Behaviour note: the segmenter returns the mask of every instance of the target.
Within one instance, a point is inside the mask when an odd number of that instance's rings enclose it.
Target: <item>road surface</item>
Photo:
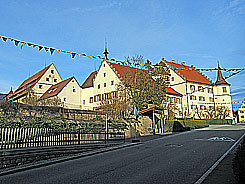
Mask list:
[[[13,184],[24,184],[29,183],[36,184],[47,183],[51,184],[74,183],[114,183],[112,184],[121,183],[125,184],[140,183],[169,183],[182,183],[193,183],[199,179],[203,174],[209,168],[245,133],[245,126],[239,125],[234,126],[215,126],[211,128],[172,135],[149,141],[135,146],[82,158],[35,169],[25,171],[0,177],[0,183]]]

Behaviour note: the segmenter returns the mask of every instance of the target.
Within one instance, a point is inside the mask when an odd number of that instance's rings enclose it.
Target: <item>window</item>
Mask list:
[[[57,82],[57,79],[54,79],[54,82]]]
[[[103,66],[105,67],[105,63]]]
[[[200,109],[205,110],[206,108],[206,106],[202,105],[200,105]]]
[[[98,89],[100,89],[100,84],[98,84]]]
[[[223,93],[227,93],[227,91],[226,87],[222,87],[223,91]]]
[[[209,110],[214,110],[214,106],[209,106]]]
[[[191,109],[196,109],[198,107],[195,105],[191,105]]]
[[[194,92],[195,90],[195,86],[194,85],[190,85],[191,92]]]
[[[103,73],[103,76],[106,77],[106,73]]]
[[[93,97],[90,97],[90,98],[89,102],[92,103],[93,103]]]
[[[244,118],[244,116],[241,116],[241,118]]]
[[[73,90],[74,94],[76,91],[76,89],[74,87]]]
[[[104,87],[106,87],[106,83],[104,83]]]
[[[114,81],[111,81],[111,85],[114,85]]]
[[[177,103],[180,104],[180,100],[181,99],[177,98]]]
[[[199,101],[205,101],[205,97],[201,96],[199,96]]]
[[[54,70],[51,70],[51,73],[54,74]]]
[[[213,89],[211,88],[207,88],[208,93],[213,93]]]
[[[196,96],[192,95],[190,95],[190,100],[196,100]]]
[[[41,85],[39,85],[39,89],[43,89],[43,86]]]
[[[209,101],[212,102],[214,102],[214,98],[210,97],[209,96]]]
[[[174,77],[171,77],[171,81],[174,81]]]
[[[198,91],[200,92],[204,92],[204,88],[202,86],[198,86]]]
[[[46,78],[46,81],[49,81],[49,78]]]
[[[83,105],[85,105],[85,100],[83,100]]]
[[[240,113],[244,113],[244,111],[240,111]]]
[[[65,102],[66,102],[66,97],[62,100]]]

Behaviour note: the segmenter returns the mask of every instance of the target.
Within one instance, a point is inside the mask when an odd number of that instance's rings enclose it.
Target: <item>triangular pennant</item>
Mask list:
[[[15,44],[15,46],[19,46],[18,45],[20,41],[16,40],[14,40]]]
[[[23,47],[26,43],[25,42],[21,42],[21,48],[23,48]]]
[[[68,52],[66,53],[71,54],[73,52]]]
[[[74,57],[75,59],[76,54],[77,53],[73,53],[71,54],[73,59]]]
[[[11,38],[7,38],[11,41],[13,41],[13,39]]]
[[[77,54],[80,58],[81,54],[78,54],[77,52]]]
[[[6,37],[2,37],[2,39],[5,43],[7,40],[7,38]]]
[[[87,56],[87,55],[83,53],[82,56]]]
[[[91,57],[95,58],[97,57],[93,56]]]
[[[92,56],[89,56],[87,57],[92,58]]]
[[[33,48],[34,48],[39,45],[33,44]]]
[[[58,49],[55,50],[59,53],[61,51]]]
[[[27,44],[29,47],[33,45],[32,43],[27,43]]]
[[[40,52],[43,48],[43,46],[38,46]]]
[[[54,53],[55,49],[51,48],[50,49],[50,54],[52,55]]]
[[[61,50],[61,52],[67,53],[67,51]]]
[[[115,61],[115,58],[111,58],[111,61]]]
[[[48,52],[49,48],[48,47],[44,47],[45,51]]]
[[[99,55],[98,54],[97,58],[101,59],[101,56]]]
[[[128,62],[125,62],[126,66],[128,66]]]

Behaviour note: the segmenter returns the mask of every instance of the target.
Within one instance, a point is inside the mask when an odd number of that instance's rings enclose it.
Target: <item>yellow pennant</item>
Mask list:
[[[26,43],[25,42],[21,42],[21,49]]]
[[[44,47],[46,52],[48,52],[49,48],[48,47]]]
[[[58,49],[55,50],[59,53],[61,51]]]
[[[77,54],[80,58],[81,54],[78,54],[77,52]]]

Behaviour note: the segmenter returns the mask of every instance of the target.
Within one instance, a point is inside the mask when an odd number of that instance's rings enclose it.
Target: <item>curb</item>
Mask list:
[[[3,176],[16,173],[19,172],[28,170],[32,169],[46,166],[55,164],[80,158],[84,158],[85,157],[107,152],[112,151],[129,147],[134,146],[136,146],[143,143],[140,142],[138,143],[130,143],[117,146],[115,146],[108,148],[103,148],[99,150],[95,151],[92,151],[85,153],[78,154],[74,156],[63,158],[65,157],[61,158],[57,159],[58,160],[45,161],[42,163],[32,164],[34,165],[23,166],[19,168],[16,168],[4,171],[0,173],[0,176]]]

